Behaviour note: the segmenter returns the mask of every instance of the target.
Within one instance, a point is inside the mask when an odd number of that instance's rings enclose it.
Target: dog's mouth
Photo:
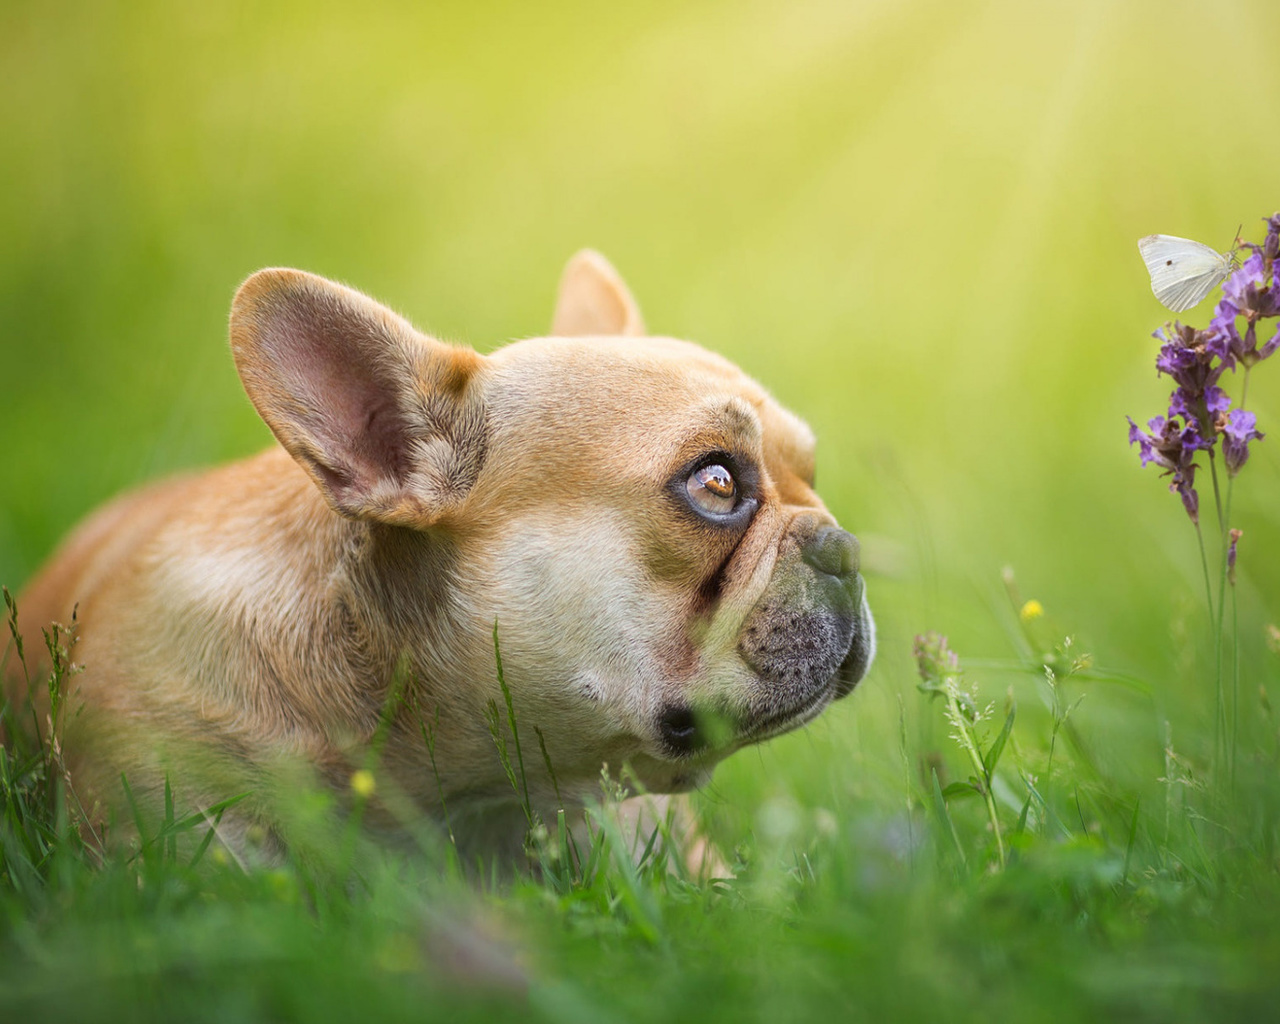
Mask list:
[[[834,679],[801,699],[780,707],[772,705],[745,713],[711,708],[694,709],[683,705],[671,705],[659,715],[658,730],[661,743],[668,757],[679,759],[709,755],[724,756],[740,747],[760,742],[799,727],[814,719],[835,699],[837,693]]]
[[[783,705],[773,700],[745,712],[711,708],[693,708],[683,705],[671,705],[659,715],[658,730],[661,743],[668,756],[681,759],[716,752],[721,757],[741,747],[761,742],[801,727],[816,718],[834,701],[851,693],[861,675],[854,670],[846,671],[842,670],[801,696],[791,696]]]
[[[800,727],[815,719],[839,694],[833,686],[833,680],[799,705],[767,713],[751,719],[740,732],[740,740],[743,745],[760,742]]]

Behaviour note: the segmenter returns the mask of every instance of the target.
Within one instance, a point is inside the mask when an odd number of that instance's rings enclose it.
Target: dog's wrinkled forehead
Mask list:
[[[486,389],[492,429],[513,440],[516,450],[545,452],[544,469],[565,458],[574,466],[603,454],[618,463],[675,468],[712,451],[721,450],[756,464],[788,492],[813,485],[814,437],[805,423],[776,403],[761,386],[728,361],[692,343],[666,338],[548,338],[521,341],[495,353]]]

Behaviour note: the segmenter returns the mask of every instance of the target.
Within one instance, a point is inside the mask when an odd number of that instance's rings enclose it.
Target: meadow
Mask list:
[[[815,429],[821,496],[861,541],[880,654],[858,691],[803,730],[734,756],[695,799],[699,818],[734,870],[718,880],[689,876],[655,843],[636,867],[602,811],[591,843],[567,854],[551,821],[523,874],[464,878],[438,833],[408,852],[385,850],[316,804],[316,841],[278,865],[256,866],[184,842],[198,826],[181,808],[142,827],[142,844],[101,854],[72,829],[53,750],[10,745],[0,759],[0,1018],[30,1020],[740,1020],[1254,1020],[1271,1015],[1280,987],[1280,721],[1280,403],[1272,369],[1254,373],[1248,402],[1263,432],[1233,488],[1228,526],[1242,530],[1234,582],[1219,593],[1219,532],[1206,467],[1200,477],[1210,599],[1195,530],[1155,466],[1140,467],[1125,417],[1144,423],[1168,404],[1152,332],[1172,316],[1153,298],[1135,241],[1154,231],[1200,239],[1225,251],[1236,231],[1258,243],[1279,203],[1280,140],[1265,129],[1280,91],[1269,68],[1280,10],[1265,2],[936,2],[461,5],[40,4],[14,0],[0,8],[0,580],[15,594],[74,522],[113,493],[171,472],[248,455],[272,441],[243,394],[226,346],[226,316],[236,284],[262,265],[298,266],[360,287],[435,335],[487,349],[546,330],[562,263],[583,245],[603,250],[627,279],[652,330],[693,339],[739,363]],[[920,675],[916,637],[943,634],[960,668],[931,640]],[[1207,326],[1209,300],[1182,319]]]

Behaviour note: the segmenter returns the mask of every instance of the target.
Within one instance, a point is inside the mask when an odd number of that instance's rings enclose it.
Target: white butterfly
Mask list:
[[[1222,254],[1209,246],[1193,240],[1162,234],[1152,234],[1139,239],[1138,246],[1150,276],[1153,293],[1164,306],[1174,312],[1182,312],[1198,304],[1231,273],[1236,264],[1234,253]]]

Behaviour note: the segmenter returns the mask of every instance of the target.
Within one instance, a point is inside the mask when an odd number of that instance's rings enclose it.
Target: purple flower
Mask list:
[[[1260,319],[1280,316],[1280,281],[1275,272],[1275,256],[1268,256],[1269,249],[1280,249],[1280,237],[1273,234],[1280,222],[1280,215],[1268,220],[1268,241],[1262,246],[1250,246],[1252,253],[1239,268],[1232,273],[1223,284],[1223,297],[1216,308],[1208,332],[1207,350],[1231,367],[1238,361],[1249,367],[1266,358],[1280,345],[1280,331],[1258,351],[1257,344],[1257,323]],[[1240,333],[1236,322],[1242,316],[1245,322],[1244,335]]]
[[[1270,356],[1280,345],[1280,325],[1278,325],[1275,333],[1270,340],[1266,342],[1261,350],[1259,350],[1257,358],[1260,361]]]
[[[1216,415],[1227,411],[1230,406],[1230,399],[1222,389],[1215,386],[1210,386],[1205,389],[1205,399],[1207,408],[1210,414]]]
[[[1224,370],[1226,363],[1209,347],[1215,336],[1211,331],[1201,330],[1174,322],[1154,332],[1153,336],[1162,343],[1156,363],[1158,372],[1171,377],[1178,386],[1170,405],[1171,415],[1182,415],[1190,422],[1194,421],[1202,424],[1206,431],[1213,418],[1203,403],[1209,390],[1218,391],[1214,386]]]
[[[1156,416],[1149,423],[1149,432],[1142,431],[1130,417],[1129,442],[1138,446],[1142,466],[1154,462],[1165,471],[1164,475],[1172,475],[1170,490],[1178,493],[1190,518],[1198,524],[1198,495],[1194,487],[1194,475],[1197,467],[1193,460],[1197,452],[1211,448],[1213,443],[1202,438],[1193,419],[1186,419],[1180,424],[1175,417]]]
[[[1194,525],[1198,526],[1199,520],[1198,513],[1199,503],[1198,494],[1194,488],[1194,473],[1197,467],[1193,463],[1173,476],[1170,485],[1170,490],[1179,494],[1185,509]]]
[[[1236,321],[1240,311],[1231,303],[1223,298],[1218,304],[1208,329],[1210,337],[1206,345],[1208,351],[1222,361],[1222,366],[1234,368],[1236,359],[1244,354],[1246,347],[1245,342],[1236,329]]]
[[[1243,364],[1246,371],[1280,349],[1280,324],[1263,345],[1258,346],[1259,321],[1280,318],[1280,211],[1265,220],[1267,232],[1262,245],[1236,240],[1234,253],[1244,250],[1247,254],[1224,280],[1221,299],[1207,328],[1202,330],[1174,321],[1153,333],[1161,345],[1156,361],[1157,372],[1173,379],[1175,387],[1170,397],[1167,416],[1154,417],[1145,431],[1129,418],[1129,443],[1138,445],[1141,464],[1155,463],[1170,480],[1170,489],[1179,495],[1190,518],[1198,525],[1199,498],[1194,485],[1197,452],[1213,450],[1221,435],[1223,460],[1229,477],[1234,478],[1248,459],[1249,442],[1263,439],[1253,413],[1231,408],[1231,400],[1219,384],[1224,371]],[[1237,536],[1233,532],[1230,557],[1233,561]]]
[[[1263,316],[1273,316],[1277,314],[1271,290],[1266,281],[1268,275],[1262,250],[1256,248],[1242,265],[1228,276],[1222,287],[1222,297],[1247,316],[1250,312]]]
[[[947,677],[959,676],[960,670],[958,656],[949,648],[947,638],[935,631],[915,636],[913,646],[913,653],[919,673],[925,684],[939,684]]]
[[[1193,404],[1193,398],[1186,390],[1180,387],[1171,396],[1169,411],[1170,417],[1181,416],[1188,422],[1198,422],[1199,414]],[[1211,421],[1216,421],[1217,417],[1230,408],[1230,398],[1222,389],[1214,385],[1210,385],[1205,388],[1202,398]]]
[[[1248,442],[1252,440],[1260,440],[1265,436],[1256,429],[1256,414],[1237,409],[1219,418],[1218,428],[1223,437],[1223,454],[1229,476],[1233,478],[1248,459]]]

